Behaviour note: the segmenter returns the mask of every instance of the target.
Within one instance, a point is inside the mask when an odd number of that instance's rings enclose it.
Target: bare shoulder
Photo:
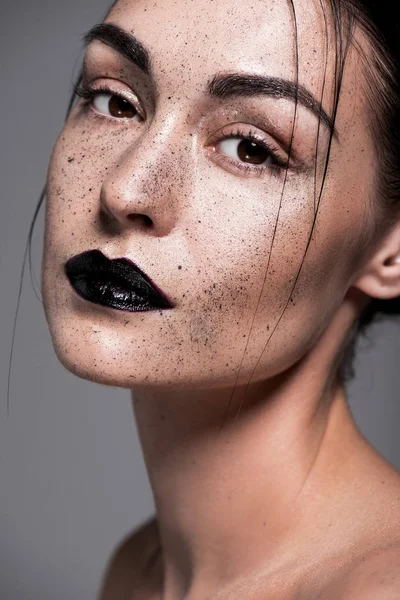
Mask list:
[[[375,544],[366,545],[365,553],[361,555],[344,571],[339,588],[341,592],[335,596],[335,600],[400,600],[400,472],[378,454],[372,469],[367,475],[370,482],[368,512],[370,516],[370,521],[376,528]],[[367,495],[364,502],[367,507]]]
[[[391,545],[368,554],[360,558],[332,589],[332,597],[336,600],[400,600],[400,540]]]
[[[322,600],[400,600],[400,473],[382,457],[376,453],[368,464],[364,466],[364,472],[367,473],[368,487],[364,486],[361,501],[351,507],[355,523],[361,514],[356,543],[351,551],[337,561],[332,561],[332,576],[328,576],[328,582],[322,594],[318,598]]]
[[[131,600],[134,589],[139,589],[143,583],[143,574],[146,570],[151,568],[152,564],[157,558],[157,552],[159,545],[159,537],[157,520],[153,517],[140,525],[121,541],[111,556],[105,571],[99,594],[98,595],[98,600]]]

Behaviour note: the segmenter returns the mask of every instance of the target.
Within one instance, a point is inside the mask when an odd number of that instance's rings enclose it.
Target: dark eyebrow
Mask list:
[[[114,49],[137,66],[146,74],[151,75],[151,60],[148,50],[137,39],[134,35],[115,25],[110,23],[104,23],[93,26],[85,35],[83,39],[86,47],[93,41],[96,40],[100,41]]]
[[[208,84],[208,91],[211,96],[219,98],[251,97],[253,96],[264,95],[275,98],[282,98],[297,101],[312,112],[332,131],[335,138],[338,139],[338,134],[334,126],[333,119],[326,113],[321,104],[304,86],[296,84],[288,80],[274,77],[233,73],[216,75]]]

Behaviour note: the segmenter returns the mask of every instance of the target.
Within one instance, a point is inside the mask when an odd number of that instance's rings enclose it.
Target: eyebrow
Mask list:
[[[207,86],[208,94],[213,97],[223,99],[245,97],[266,96],[279,99],[287,99],[301,104],[309,110],[327,126],[335,138],[339,137],[333,120],[323,108],[321,103],[303,85],[281,78],[248,74],[230,73],[215,75]],[[152,66],[150,53],[138,39],[131,33],[111,23],[103,23],[94,26],[85,34],[83,39],[86,47],[95,40],[100,41],[112,48],[122,55],[152,78]]]
[[[134,35],[115,25],[110,23],[102,23],[94,26],[85,34],[83,40],[86,47],[94,40],[100,41],[114,49],[142,70],[146,75],[151,75],[151,61],[149,51],[143,45]]]
[[[303,85],[287,80],[275,77],[246,74],[234,74],[228,74],[216,75],[208,85],[208,91],[211,96],[219,98],[251,97],[261,95],[281,99],[288,99],[299,103],[308,109],[313,113],[332,131],[334,136],[338,139],[338,134],[335,128],[333,119],[326,113],[321,104]]]

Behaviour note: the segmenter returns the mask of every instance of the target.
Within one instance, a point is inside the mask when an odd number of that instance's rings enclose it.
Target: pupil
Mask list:
[[[109,102],[109,110],[111,115],[115,117],[122,117],[120,118],[126,117],[131,118],[136,115],[136,111],[133,107],[128,101],[123,98],[116,96],[112,96]]]
[[[268,150],[259,145],[254,142],[247,140],[243,140],[238,146],[238,155],[241,160],[245,162],[249,162],[252,164],[261,164],[267,160],[269,155]]]

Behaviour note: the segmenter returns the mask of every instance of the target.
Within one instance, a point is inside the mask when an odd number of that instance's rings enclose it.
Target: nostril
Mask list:
[[[135,214],[133,213],[128,215],[128,219],[132,221],[140,221],[142,222],[144,226],[149,227],[153,224],[151,218],[146,215],[142,214]]]

